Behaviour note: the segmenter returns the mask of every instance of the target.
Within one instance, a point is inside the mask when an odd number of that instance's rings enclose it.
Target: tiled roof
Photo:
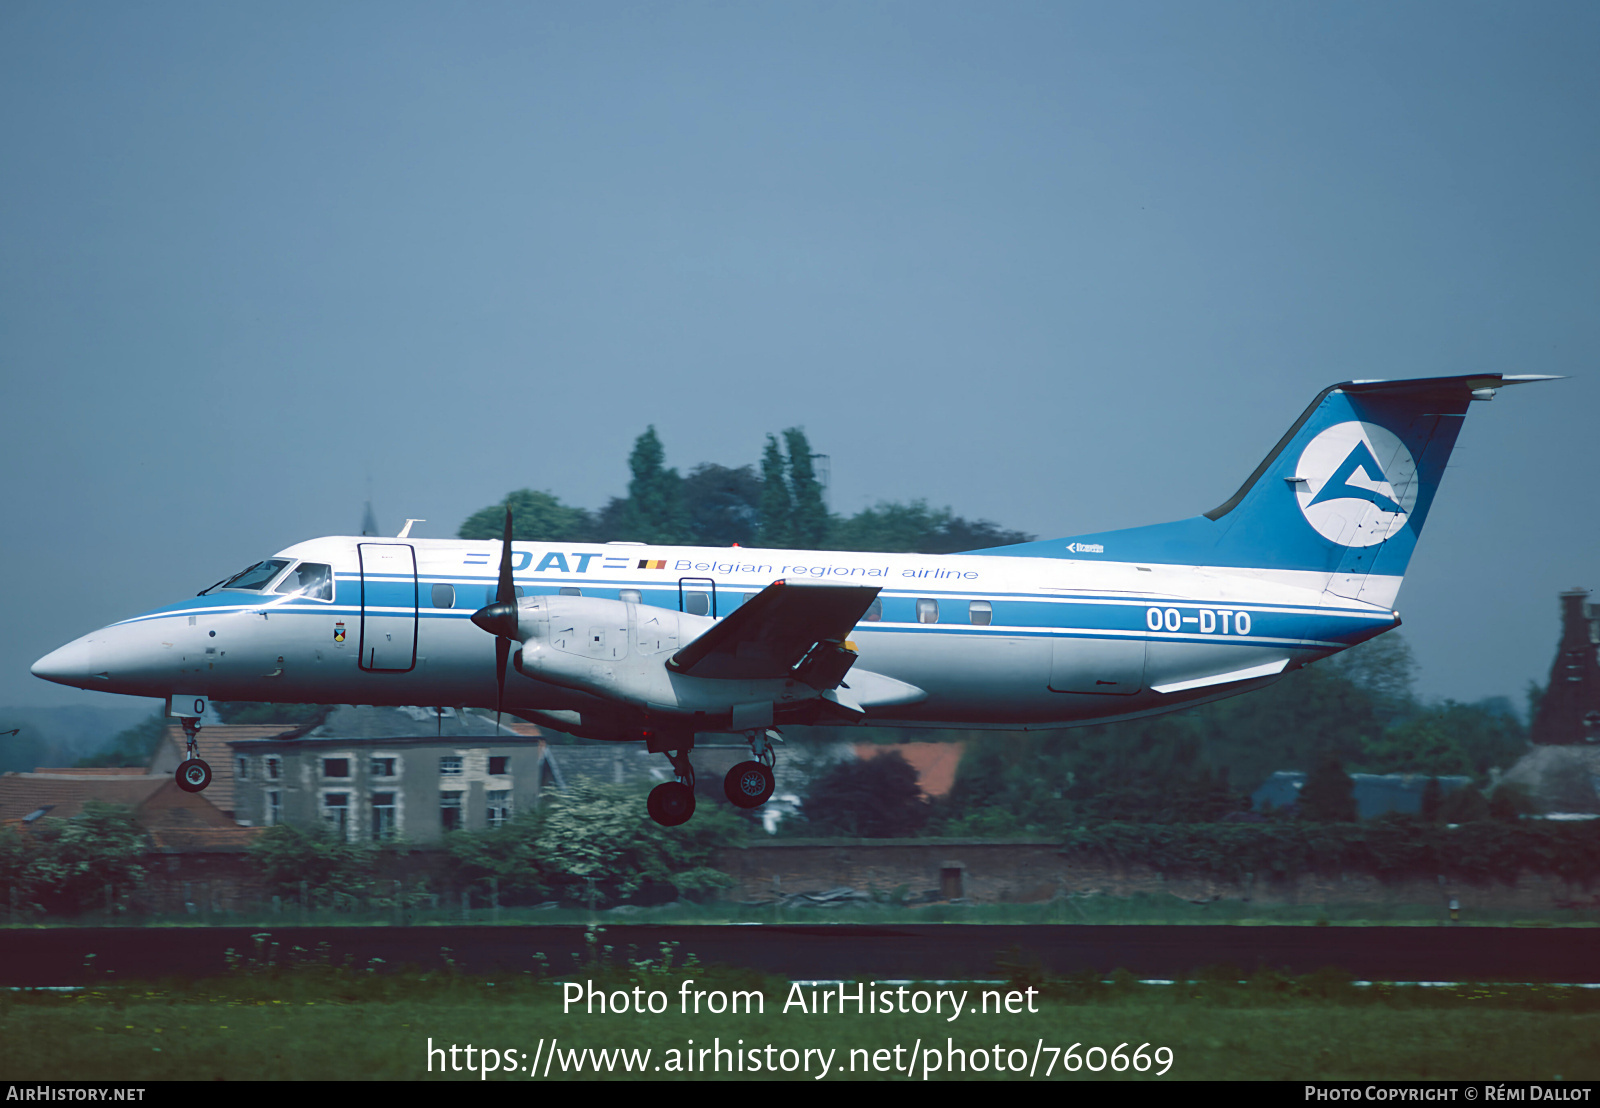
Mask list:
[[[949,793],[953,786],[958,766],[965,748],[965,743],[912,742],[886,745],[866,743],[854,743],[854,751],[858,759],[866,760],[891,752],[898,752],[916,770],[920,789],[927,797],[940,797]]]
[[[35,767],[32,773],[53,775],[126,776],[149,776],[149,770],[144,767]]]
[[[493,714],[445,707],[441,714],[431,707],[384,707],[347,705],[335,708],[323,724],[310,732],[308,737],[353,739],[438,736],[443,738],[511,736],[535,738],[541,734],[535,725],[509,715],[501,716],[501,726],[497,731]]]
[[[55,818],[71,818],[80,814],[86,802],[92,800],[137,807],[167,783],[176,784],[170,776],[89,775],[73,774],[66,775],[7,773],[0,777],[0,820],[20,819],[42,807],[49,807],[48,816]]]

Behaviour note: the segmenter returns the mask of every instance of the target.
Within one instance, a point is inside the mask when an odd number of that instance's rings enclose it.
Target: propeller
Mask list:
[[[506,511],[498,582],[495,601],[474,613],[472,620],[476,625],[496,636],[497,690],[497,731],[502,713],[506,671],[512,641],[515,637],[518,627],[516,595],[511,566],[512,514],[509,506]]]

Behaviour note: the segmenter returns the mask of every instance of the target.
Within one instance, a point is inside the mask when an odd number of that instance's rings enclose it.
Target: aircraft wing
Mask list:
[[[791,585],[779,579],[672,656],[668,663],[669,670],[697,677],[740,679],[788,677],[819,643],[843,643],[879,593],[879,587],[834,585]]]

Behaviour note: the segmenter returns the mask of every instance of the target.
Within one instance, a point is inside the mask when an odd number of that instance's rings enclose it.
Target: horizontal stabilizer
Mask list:
[[[673,655],[667,666],[673,671],[703,678],[756,679],[787,677],[819,642],[844,642],[881,590],[870,586],[821,585],[791,585],[779,579]]]

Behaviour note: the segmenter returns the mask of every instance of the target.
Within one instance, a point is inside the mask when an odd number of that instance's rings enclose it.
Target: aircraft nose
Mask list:
[[[89,683],[93,669],[91,645],[87,639],[80,638],[61,647],[41,658],[32,665],[31,671],[35,676],[58,683],[84,688]]]

